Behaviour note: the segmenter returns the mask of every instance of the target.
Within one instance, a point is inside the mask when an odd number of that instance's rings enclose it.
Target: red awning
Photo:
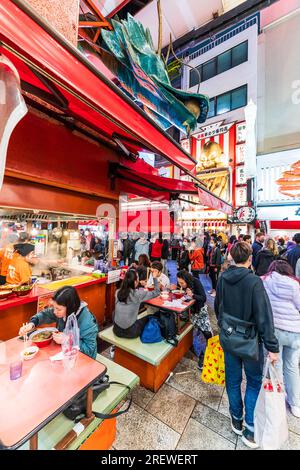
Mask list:
[[[155,191],[159,193],[180,194],[197,194],[197,189],[193,183],[185,181],[169,178],[167,178],[152,174],[139,172],[134,168],[129,168],[121,166],[117,166],[115,170],[115,174],[118,178],[122,179],[121,189],[123,189],[123,182],[124,180],[131,183],[137,184],[143,188],[147,188]]]
[[[22,88],[31,95],[39,96],[42,102],[48,99],[59,111],[61,116],[74,118],[112,141],[117,134],[118,139],[127,143],[130,149],[147,150],[162,155],[172,163],[187,173],[192,172],[197,162],[189,155],[116,86],[101,73],[84,55],[40,18],[23,0],[0,0],[0,52],[6,55],[16,67],[22,81]]]
[[[160,194],[164,194],[164,200],[167,194],[176,196],[184,194],[197,195],[199,196],[199,204],[209,207],[209,208],[219,210],[227,214],[232,214],[232,207],[227,203],[203,187],[200,187],[191,182],[169,178],[162,177],[154,174],[137,171],[135,167],[138,163],[132,164],[130,168],[119,165],[115,166],[113,170],[113,175],[121,179],[122,179],[121,190],[127,192],[126,185],[135,185],[136,190],[135,194],[147,197],[142,194],[146,190],[154,192],[149,199],[161,200],[162,201],[161,197],[158,199]]]

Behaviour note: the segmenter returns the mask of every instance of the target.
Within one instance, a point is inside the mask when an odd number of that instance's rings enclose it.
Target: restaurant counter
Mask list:
[[[41,285],[35,286],[29,294],[19,297],[15,296],[6,300],[0,301],[0,340],[5,341],[17,335],[22,324],[28,322],[33,315],[47,306],[49,300],[57,289],[66,285],[71,285],[77,288],[81,300],[87,302],[90,311],[94,314],[97,319],[99,326],[103,325],[106,315],[111,318],[110,304],[107,304],[107,294],[111,289],[110,285],[106,286],[107,277],[96,279],[91,276],[84,275],[56,281]]]

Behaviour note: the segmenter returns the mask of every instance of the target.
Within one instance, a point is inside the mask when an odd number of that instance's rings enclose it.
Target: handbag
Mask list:
[[[201,308],[200,312],[197,312],[191,315],[191,323],[202,332],[210,332],[212,335],[213,333],[209,317],[208,309],[208,307],[206,304]]]
[[[141,335],[140,334],[140,339],[142,343],[157,343],[163,341],[162,334],[161,336],[161,331],[158,320],[152,316],[148,319],[148,320]]]
[[[72,401],[71,405],[66,408],[63,412],[64,416],[73,421],[78,422],[85,417],[86,413],[86,409],[87,393],[84,393]],[[110,385],[119,385],[126,388],[130,392],[131,390],[129,386],[122,383],[117,382],[113,381],[109,382],[109,376],[105,374],[101,377],[94,383],[92,387],[93,391],[93,401],[97,400],[96,399],[102,392],[110,387]],[[132,397],[131,397],[127,406],[126,409],[112,414],[104,414],[94,411],[91,412],[98,418],[103,420],[106,419],[112,419],[125,413],[128,411],[132,403]]]
[[[229,314],[224,311],[224,282],[222,281],[222,299],[221,303],[219,324],[220,328],[220,342],[224,351],[239,357],[245,360],[259,360],[259,347],[258,334],[256,326],[254,323],[243,320]]]
[[[225,372],[224,353],[219,341],[219,337],[218,335],[208,339],[203,363],[203,367],[202,371],[201,378],[203,382],[217,385],[224,386],[225,382]]]
[[[171,311],[160,310],[154,314],[158,321],[160,328],[162,337],[170,344],[176,348],[178,344],[177,333],[176,314]]]
[[[275,367],[268,359],[267,361],[265,371],[260,392],[256,404],[254,412],[254,433],[256,442],[263,450],[276,450],[281,448],[284,443],[288,440],[288,426],[286,413],[285,396],[285,392],[283,384],[278,375]],[[266,379],[268,373],[270,378],[271,379]]]

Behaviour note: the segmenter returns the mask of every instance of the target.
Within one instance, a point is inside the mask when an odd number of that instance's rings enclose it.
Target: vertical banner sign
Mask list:
[[[253,178],[257,176],[256,153],[256,136],[255,127],[257,111],[257,107],[251,99],[248,104],[245,108],[246,130],[246,136],[245,175],[247,179]]]

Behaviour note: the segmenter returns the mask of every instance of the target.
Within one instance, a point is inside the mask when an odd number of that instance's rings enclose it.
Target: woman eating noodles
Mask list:
[[[196,301],[192,308],[195,312],[199,312],[205,304],[206,300],[206,295],[202,284],[199,279],[195,278],[195,277],[185,270],[177,272],[177,280],[179,288],[184,290],[186,294],[190,297]]]
[[[140,336],[148,320],[147,316],[141,319],[137,319],[141,303],[147,300],[157,297],[160,293],[157,277],[157,273],[153,271],[154,291],[146,291],[143,289],[138,289],[139,281],[138,275],[136,271],[130,268],[126,273],[125,277],[121,285],[121,287],[116,294],[116,300],[113,331],[116,336],[126,338],[136,338]]]
[[[23,335],[29,332],[34,328],[44,324],[51,324],[55,322],[58,332],[53,332],[53,339],[58,344],[62,344],[64,340],[64,335],[63,331],[65,327],[68,316],[75,312],[80,332],[80,351],[85,354],[95,359],[97,354],[97,344],[98,326],[96,318],[89,310],[86,303],[81,301],[75,288],[71,286],[65,286],[56,291],[51,302],[51,307],[48,307],[32,317],[29,324],[20,329],[19,335]]]

